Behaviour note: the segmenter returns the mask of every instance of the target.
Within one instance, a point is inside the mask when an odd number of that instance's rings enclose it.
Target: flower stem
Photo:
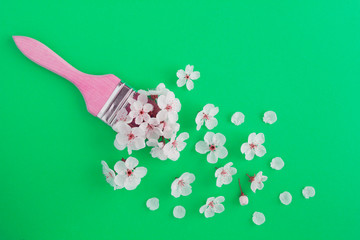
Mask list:
[[[242,190],[240,182],[240,178],[238,178],[239,186],[241,193],[241,195],[244,195]]]

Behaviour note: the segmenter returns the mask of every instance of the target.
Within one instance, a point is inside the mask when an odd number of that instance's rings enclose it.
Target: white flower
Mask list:
[[[218,168],[215,173],[215,177],[217,178],[216,185],[216,186],[220,187],[224,184],[226,185],[231,183],[232,181],[232,175],[234,175],[237,173],[237,169],[230,166],[234,165],[232,164],[234,163],[230,162],[223,167]]]
[[[257,189],[262,190],[264,186],[264,182],[269,178],[266,176],[261,175],[263,174],[261,170],[259,173],[258,173],[253,177],[249,176],[251,183],[251,190],[255,193]]]
[[[187,143],[183,142],[189,138],[189,134],[186,132],[179,134],[179,136],[177,138],[174,134],[173,136],[167,144],[165,145],[163,150],[166,156],[170,159],[174,161],[178,160],[179,156],[180,158],[180,154],[179,152],[183,150],[185,148],[186,144]]]
[[[111,169],[110,169],[105,161],[101,161],[103,174],[105,175],[107,183],[108,182],[113,188],[114,186],[114,190],[119,189],[119,188],[114,181],[115,177],[115,172]]]
[[[252,219],[253,221],[256,225],[260,225],[264,223],[265,221],[265,217],[263,213],[259,212],[254,212]]]
[[[149,102],[148,104],[148,98],[147,96],[143,94],[139,94],[137,100],[131,98],[127,101],[130,103],[130,111],[129,116],[133,118],[135,118],[135,123],[139,125],[143,122],[147,122],[150,118],[149,112],[153,110],[153,104],[152,106]]]
[[[151,90],[147,91],[141,90],[137,91],[141,94],[144,94],[149,96],[153,96],[166,95],[169,91],[165,86],[165,84],[164,83],[160,83],[156,88],[155,90]]]
[[[249,201],[247,196],[245,195],[241,195],[239,198],[240,205],[245,206],[243,205],[247,205]]]
[[[138,126],[145,132],[145,137],[148,139],[159,139],[159,137],[163,134],[162,131],[162,126],[159,121],[155,118],[151,118],[147,121],[140,124],[142,125]]]
[[[183,196],[187,196],[191,194],[192,190],[191,186],[189,185],[195,181],[195,175],[191,173],[185,172],[178,178],[174,180],[171,186],[171,195],[172,195],[176,198],[180,197],[181,195]]]
[[[174,123],[163,121],[161,123],[163,135],[164,138],[168,139],[173,137],[173,135],[177,135],[176,134],[179,130],[180,129],[180,125],[178,123]]]
[[[215,134],[212,132],[207,132],[204,137],[204,141],[199,141],[196,145],[195,147],[197,152],[204,154],[208,152],[210,152],[207,156],[207,161],[210,163],[216,163],[218,160],[218,158],[222,159],[226,157],[228,153],[227,149],[223,146],[225,144],[226,140],[225,136],[223,134],[219,133]]]
[[[196,117],[195,121],[197,125],[197,130],[200,130],[201,127],[204,123],[205,121],[205,126],[210,130],[217,126],[218,122],[216,118],[214,116],[219,112],[219,108],[214,106],[213,104],[206,104],[203,108],[203,110],[198,113]]]
[[[236,112],[232,115],[231,120],[231,122],[237,126],[243,123],[245,118],[244,114],[240,112]]]
[[[152,157],[155,158],[159,158],[161,160],[166,160],[167,158],[167,157],[164,152],[163,149],[165,145],[164,142],[158,142],[158,140],[152,139],[150,139],[147,143],[148,146],[153,147],[150,152]]]
[[[278,157],[274,158],[273,158],[270,164],[271,168],[272,168],[276,170],[281,170],[284,166],[284,160],[283,162],[282,158]]]
[[[119,132],[122,123],[123,125],[123,123],[127,124],[131,123],[133,120],[133,118],[129,116],[129,115],[126,109],[124,108],[123,108],[117,113],[116,120],[116,121],[112,128],[113,128],[114,131]]]
[[[311,198],[309,197],[314,197],[315,195],[315,190],[312,186],[308,186],[306,187],[302,190],[302,192],[303,196],[307,199]]]
[[[146,205],[151,211],[157,210],[159,207],[159,199],[155,197],[153,198],[151,198],[147,200]]]
[[[200,214],[205,213],[205,216],[206,218],[213,217],[215,213],[220,213],[224,211],[225,209],[223,205],[221,203],[225,201],[225,198],[222,196],[216,197],[218,198],[212,197],[208,198],[205,205],[203,205],[200,209]]]
[[[263,121],[266,123],[272,124],[276,122],[277,120],[277,116],[275,112],[273,111],[268,111],[264,113]]]
[[[132,128],[128,125],[126,124],[122,124],[118,127],[119,132],[116,136],[115,142],[114,143],[115,147],[119,150],[123,150],[127,147],[129,155],[130,154],[131,154],[133,150],[137,150],[141,149],[145,147],[145,134],[143,130],[137,127]]]
[[[118,161],[115,165],[114,169],[118,174],[115,178],[115,183],[121,188],[125,187],[128,190],[132,190],[136,188],[140,183],[142,178],[146,175],[147,171],[148,170],[144,167],[137,167],[138,163],[139,163],[137,159],[133,157],[128,157],[126,161]]]
[[[247,143],[243,143],[241,147],[241,151],[244,155],[245,152],[245,159],[248,160],[252,160],[254,157],[254,155],[261,157],[265,155],[266,151],[265,147],[261,145],[265,142],[265,138],[263,133],[255,134],[257,133],[251,133],[248,138],[248,142]]]
[[[194,67],[193,65],[187,65],[185,69],[185,71],[181,69],[182,70],[178,70],[176,76],[177,74],[178,79],[177,82],[177,86],[180,87],[184,86],[186,82],[186,86],[189,91],[193,89],[194,87],[193,79],[194,81],[200,77],[200,72],[196,71],[193,71]]]
[[[186,213],[186,211],[184,207],[179,205],[180,206],[176,206],[173,210],[173,214],[175,218],[179,218],[180,219],[184,217]]]
[[[289,205],[291,203],[292,199],[292,197],[290,193],[286,191],[282,193],[281,193],[279,197],[282,204],[283,203],[285,205]]]
[[[175,98],[175,96],[173,92],[169,92],[165,95],[160,95],[157,101],[158,105],[161,110],[157,113],[157,117],[160,122],[169,120],[170,122],[175,123],[178,119],[178,112],[179,112],[181,108],[181,104],[179,100],[180,99]]]

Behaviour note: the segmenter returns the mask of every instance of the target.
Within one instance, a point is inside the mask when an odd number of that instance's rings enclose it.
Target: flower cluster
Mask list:
[[[114,145],[119,150],[123,150],[127,148],[128,153],[131,154],[133,150],[139,150],[147,146],[152,147],[151,152],[152,157],[164,160],[169,159],[176,161],[179,157],[181,152],[186,146],[185,140],[189,138],[189,133],[182,133],[177,136],[180,126],[177,122],[178,120],[178,113],[181,109],[181,104],[172,91],[168,90],[162,82],[153,90],[146,91],[140,90],[138,95],[128,100],[129,106],[127,109],[123,109],[118,113],[117,120],[113,128],[117,133]]]

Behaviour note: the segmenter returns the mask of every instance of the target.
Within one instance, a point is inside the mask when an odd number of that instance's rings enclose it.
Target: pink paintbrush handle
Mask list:
[[[98,114],[114,90],[121,80],[114,75],[110,74],[106,75],[92,75],[81,72],[73,67],[45,45],[34,39],[23,36],[13,36],[14,41],[23,54],[31,60],[41,66],[59,75],[72,82],[81,92],[85,100],[89,112],[95,116]]]

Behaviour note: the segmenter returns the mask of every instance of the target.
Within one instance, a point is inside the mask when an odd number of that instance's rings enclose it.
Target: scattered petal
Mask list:
[[[274,158],[273,158],[270,164],[272,166],[270,167],[276,170],[281,170],[284,166],[284,160],[283,162],[282,158],[278,157]]]
[[[275,112],[273,111],[268,111],[264,113],[263,121],[266,123],[272,124],[276,122],[277,120],[277,116]]]
[[[146,205],[151,211],[157,210],[159,207],[159,199],[155,197],[153,198],[151,198],[147,200]]]
[[[245,118],[244,114],[240,112],[236,112],[232,115],[231,120],[231,122],[237,126],[243,123]]]
[[[282,204],[283,203],[285,205],[289,205],[292,201],[292,196],[289,192],[285,191],[286,192],[281,193],[279,197]]]
[[[302,192],[303,196],[307,199],[311,198],[309,197],[314,197],[315,195],[315,190],[312,186],[308,186],[304,188]]]
[[[180,206],[176,206],[173,210],[173,214],[175,218],[179,218],[180,219],[184,217],[186,213],[186,211],[184,207],[179,205]]]
[[[254,212],[252,219],[253,221],[256,225],[260,225],[264,223],[265,221],[265,217],[263,213],[259,212]]]
[[[245,195],[241,195],[239,198],[240,205],[245,206],[243,205],[247,205],[249,201],[247,196]]]

